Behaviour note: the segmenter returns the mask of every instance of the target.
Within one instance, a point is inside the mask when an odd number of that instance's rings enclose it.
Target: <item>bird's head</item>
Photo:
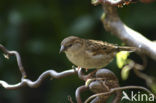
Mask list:
[[[61,43],[60,53],[63,52],[68,52],[66,51],[75,52],[77,51],[82,47],[83,43],[83,39],[80,38],[75,36],[68,36],[70,37],[66,37]]]

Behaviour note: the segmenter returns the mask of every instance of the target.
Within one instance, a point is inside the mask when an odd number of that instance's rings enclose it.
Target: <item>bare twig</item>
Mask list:
[[[91,83],[88,84],[89,88],[92,92],[96,94],[101,93],[109,92],[111,88],[114,88],[119,87],[119,83],[117,78],[114,73],[107,69],[99,69],[98,71],[97,69],[96,76],[96,77],[90,80],[93,80],[89,82]],[[105,103],[107,100],[112,94],[107,94],[109,95],[104,95],[98,96],[93,100],[89,103]],[[114,99],[113,97],[113,103],[120,103],[121,97],[121,91],[116,91],[115,93],[116,95]]]
[[[95,70],[86,75],[84,74],[82,69],[81,67],[78,71],[78,77],[83,80],[86,81],[88,81],[86,80],[94,77],[97,70]]]
[[[22,64],[21,58],[18,52],[16,51],[11,51],[7,50],[4,46],[0,44],[0,49],[5,53],[5,57],[8,58],[9,58],[9,56],[15,55],[16,57],[19,69],[22,75],[22,78],[26,78],[26,73]]]
[[[83,86],[78,87],[75,93],[77,103],[83,103],[81,99],[81,98],[80,94],[85,91],[88,90],[88,86],[87,88],[84,84]]]
[[[126,0],[128,1],[124,0],[93,0],[91,1],[93,5],[97,5],[101,3],[109,4],[113,6],[120,6],[127,5],[133,1],[134,0]]]
[[[102,16],[102,19],[101,19],[103,23],[106,30],[110,32],[116,36],[124,42],[129,45],[134,46],[138,48],[138,52],[140,52],[147,55],[153,59],[156,60],[156,44],[151,41],[145,37],[141,34],[130,28],[123,23],[120,19],[117,13],[117,12],[116,8],[108,4],[102,3],[102,4],[104,10],[105,16]]]
[[[127,86],[123,87],[118,87],[110,89],[110,91],[109,92],[99,93],[91,96],[83,103],[89,103],[90,100],[98,96],[108,95],[120,90],[131,89],[141,89],[146,91],[147,93],[152,94],[153,94],[152,92],[145,88],[140,86]],[[156,99],[156,97],[154,94],[155,97]]]
[[[82,69],[81,67],[78,71],[78,77],[82,80],[86,81],[87,76],[85,75],[84,74]]]
[[[41,84],[42,81],[49,76],[53,78],[61,78],[69,75],[76,74],[75,70],[73,69],[64,71],[60,73],[57,72],[53,70],[48,70],[44,72],[40,75],[36,81],[32,81],[28,79],[26,79],[26,73],[22,64],[21,58],[18,52],[16,51],[11,51],[7,50],[4,46],[0,44],[0,48],[5,54],[7,59],[8,58],[10,57],[8,56],[14,55],[16,56],[19,69],[22,75],[22,77],[21,82],[20,82],[16,84],[10,84],[5,81],[1,80],[0,81],[0,85],[1,85],[6,89],[17,89],[21,87],[26,86],[26,85],[32,88],[37,87]]]
[[[70,103],[74,103],[71,96],[68,96],[68,99]]]
[[[147,63],[147,61],[145,57],[143,56],[141,57],[143,61],[143,64],[142,65],[134,62],[134,61],[129,59],[129,63],[125,66],[127,66],[131,69],[133,69],[134,73],[140,78],[145,80],[147,85],[148,86],[152,88],[152,87],[155,83],[155,81],[156,81],[154,77],[148,75],[141,72],[142,69],[143,71],[145,67],[146,69]]]
[[[71,70],[67,70],[60,73],[57,72],[53,70],[48,70],[44,72],[40,75],[36,81],[32,81],[28,79],[23,78],[20,83],[14,84],[15,85],[9,84],[7,82],[0,80],[0,85],[1,85],[6,89],[16,89],[20,88],[24,86],[28,86],[32,88],[35,88],[41,85],[42,81],[49,76],[53,78],[60,78],[74,74],[76,74],[76,73],[72,68]]]
[[[148,75],[141,72],[135,68],[133,69],[136,75],[141,78],[144,79],[148,87],[149,85],[150,89],[151,87],[153,91],[153,87],[151,86],[155,85],[156,81],[156,79],[153,77]],[[156,94],[155,91],[154,93]]]
[[[101,102],[104,98],[105,100],[109,97],[105,97],[104,95],[108,95],[107,96],[112,93],[116,92],[117,94],[116,98],[114,99],[113,103],[117,103],[120,99],[121,93],[118,91],[121,90],[125,89],[134,88],[142,89],[146,90],[146,88],[133,86],[129,87],[117,87],[119,86],[118,81],[114,73],[109,70],[105,69],[102,69],[97,71],[96,72],[94,75],[90,75],[92,78],[92,76],[95,77],[96,75],[97,79],[96,79],[95,78],[96,83],[94,82],[93,81],[91,86],[90,84],[90,88],[84,85],[85,86],[80,86],[76,91],[76,97],[77,103],[82,103],[81,97],[80,94],[84,91],[88,89],[89,89],[95,92],[96,94],[90,97],[88,101],[93,98],[96,97],[98,97],[91,102],[93,103],[96,103],[100,101]],[[66,76],[67,76],[78,73],[77,72],[78,68],[74,69],[67,70],[60,73],[57,72],[53,70],[48,70],[44,72],[40,75],[36,81],[32,81],[23,77],[27,76],[22,65],[21,59],[19,53],[15,51],[8,51],[4,46],[0,45],[0,48],[8,57],[12,55],[15,55],[17,59],[18,65],[20,69],[22,76],[21,82],[20,82],[16,84],[10,84],[5,81],[1,80],[0,81],[0,85],[6,89],[16,89],[20,88],[24,86],[28,86],[32,88],[35,88],[41,85],[42,81],[46,78],[50,76],[50,77],[55,78],[62,78]],[[83,81],[85,77],[86,79],[86,76],[82,73],[81,69],[79,73],[80,73],[79,78],[83,79]],[[101,93],[97,92],[100,90],[101,91],[106,90],[106,92]],[[70,98],[70,102],[73,103],[73,102]],[[99,82],[99,85],[95,84],[98,82]],[[98,79],[99,78],[104,78],[104,80],[102,79]],[[104,89],[99,89],[102,87]],[[102,84],[102,86],[100,86],[101,85]],[[96,88],[97,87],[99,88]]]
[[[115,91],[116,95],[113,101],[111,102],[114,103],[120,103],[122,96],[122,92],[120,90],[116,92]]]

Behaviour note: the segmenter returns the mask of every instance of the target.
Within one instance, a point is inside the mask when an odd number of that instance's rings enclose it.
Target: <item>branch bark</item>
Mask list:
[[[23,66],[22,63],[21,58],[18,52],[16,51],[11,51],[7,50],[4,46],[0,44],[0,48],[5,54],[4,53],[5,58],[9,59],[9,57],[13,55],[16,56],[18,66],[20,71],[22,75],[22,78],[26,78],[26,76],[27,76]]]
[[[10,84],[2,80],[0,80],[0,85],[1,85],[6,89],[18,89],[25,86],[28,86],[32,88],[36,88],[36,87],[40,86],[43,80],[48,77],[57,78],[62,78],[66,76],[73,75],[71,74],[76,74],[75,70],[71,69],[72,70],[67,70],[60,73],[57,72],[53,70],[48,70],[44,72],[40,75],[36,81],[32,81],[28,79],[22,78],[20,82],[16,84]]]
[[[91,96],[83,103],[89,103],[90,100],[98,96],[102,96],[109,95],[117,91],[131,89],[140,89],[145,91],[150,94],[153,94],[155,99],[156,97],[152,92],[145,88],[140,86],[126,86],[124,87],[118,87],[110,89],[110,91],[102,93],[99,93]],[[113,103],[115,103],[114,101]]]
[[[79,87],[76,89],[76,90],[75,94],[77,103],[83,103],[81,99],[81,98],[80,94],[85,91],[88,90],[88,87],[84,85]]]
[[[76,96],[77,103],[82,103],[81,97],[80,94],[84,91],[88,89],[92,91],[97,94],[90,97],[86,100],[88,101],[93,98],[96,97],[95,99],[90,102],[92,103],[101,103],[107,101],[108,97],[113,93],[116,93],[116,97],[114,98],[112,103],[119,103],[121,98],[121,89],[129,89],[127,88],[119,87],[119,83],[117,78],[114,73],[107,69],[103,69],[97,70],[95,73],[93,70],[93,74],[91,71],[91,74],[85,76],[82,72],[82,69],[80,69],[79,73],[78,71],[79,78],[83,80],[88,80],[85,78],[90,78],[93,80],[87,85],[81,86],[78,88],[77,89],[75,94]],[[40,86],[43,80],[48,77],[57,78],[62,78],[66,76],[72,75],[73,74],[77,74],[78,68],[74,69],[66,70],[62,72],[59,73],[54,70],[48,70],[44,72],[40,75],[36,81],[31,81],[31,80],[26,78],[26,74],[23,66],[22,65],[21,57],[17,51],[11,51],[7,50],[4,46],[0,45],[0,49],[7,55],[7,58],[12,55],[14,55],[16,56],[19,68],[20,72],[21,70],[22,77],[20,82],[16,84],[10,84],[5,81],[1,80],[0,81],[0,85],[6,89],[10,90],[13,89],[18,89],[25,86],[28,86],[32,88],[36,88],[36,87]],[[72,102],[72,100],[69,101]],[[137,88],[139,88],[138,86]]]
[[[141,53],[145,54],[155,60],[156,60],[156,43],[155,43],[152,41],[151,41],[138,32],[137,32],[134,30],[125,25],[120,19],[117,12],[116,7],[112,6],[108,4],[102,3],[103,8],[104,10],[105,16],[103,16],[101,20],[102,20],[105,30],[109,31],[110,32],[114,35],[118,37],[120,39],[127,44],[131,46],[134,46],[140,49],[136,50]]]

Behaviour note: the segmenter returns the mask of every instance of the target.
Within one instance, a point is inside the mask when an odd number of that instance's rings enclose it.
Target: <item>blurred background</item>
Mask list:
[[[122,43],[119,39],[104,30],[103,26],[100,20],[101,15],[103,11],[101,6],[95,6],[91,5],[90,0],[27,0],[23,1],[9,0],[0,0],[0,43],[10,50],[17,50],[21,55],[23,64],[27,73],[29,79],[36,80],[41,73],[49,69],[53,69],[59,72],[69,69],[71,69],[72,65],[67,59],[64,54],[59,54],[60,43],[62,39],[70,35],[75,35],[80,37],[101,40],[121,45]],[[75,92],[76,88],[85,84],[76,75],[58,79],[54,79],[50,81],[50,78],[48,78],[44,81],[40,87],[36,88],[23,87],[23,88],[15,90],[7,90],[0,86],[0,103],[34,103],[34,101],[37,103],[69,103],[67,96],[71,96],[75,102]],[[155,41],[156,37],[155,33],[156,27],[156,3],[145,4],[141,3],[135,3],[118,9],[119,14],[121,18],[127,25],[136,30],[140,32],[150,39]],[[19,82],[21,78],[21,75],[18,69],[15,57],[11,57],[9,60],[5,59],[2,52],[0,50],[0,80],[4,80],[11,84],[14,84]],[[118,76],[121,86],[130,85],[135,85],[146,86],[145,81],[139,78],[131,70],[128,80],[124,81],[121,79],[120,72],[121,70],[117,68],[115,58],[112,63],[106,67],[110,69]],[[155,63],[152,59],[148,58],[148,64],[147,69],[142,72],[152,76],[156,75]],[[129,57],[142,64],[141,58],[134,53]],[[87,92],[82,95],[84,101],[92,92]]]

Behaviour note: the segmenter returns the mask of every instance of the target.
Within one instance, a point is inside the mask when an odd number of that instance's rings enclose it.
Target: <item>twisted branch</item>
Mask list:
[[[155,60],[156,60],[156,43],[155,43],[152,41],[151,41],[138,32],[125,25],[120,19],[120,17],[119,17],[117,12],[116,7],[113,6],[107,3],[101,2],[101,0],[95,0],[102,4],[102,6],[104,10],[104,14],[101,19],[102,22],[104,26],[105,30],[109,31],[110,32],[124,42],[129,45],[134,46],[138,48],[138,52],[141,53],[145,54]]]
[[[110,89],[110,91],[109,92],[99,93],[91,96],[83,103],[89,103],[90,100],[98,96],[110,95],[111,94],[115,92],[120,90],[133,89],[141,89],[146,91],[147,93],[152,94],[154,94],[152,92],[147,89],[143,87],[137,86],[126,86],[124,87],[118,87]],[[156,98],[155,94],[154,97]],[[114,101],[113,103],[115,103]]]
[[[66,76],[73,75],[71,74],[76,74],[75,70],[71,69],[72,70],[67,70],[60,73],[57,72],[53,70],[48,70],[44,72],[40,75],[36,81],[32,81],[28,79],[23,78],[20,80],[22,81],[16,84],[10,84],[4,81],[0,80],[0,85],[1,85],[6,89],[16,89],[20,88],[24,86],[28,86],[32,88],[36,88],[36,87],[40,86],[43,80],[48,77],[57,78],[62,78]]]
[[[79,87],[76,89],[76,90],[75,94],[77,103],[83,103],[81,99],[81,98],[80,94],[85,91],[88,90],[88,87],[84,85]]]
[[[78,69],[79,68],[74,69],[66,70],[62,72],[59,73],[54,70],[48,70],[44,72],[40,75],[36,81],[32,81],[29,79],[28,79],[25,77],[26,75],[25,71],[22,65],[22,62],[19,53],[16,51],[11,51],[7,50],[4,46],[0,45],[0,48],[7,56],[8,57],[12,55],[14,55],[16,56],[19,68],[20,72],[21,70],[22,77],[20,82],[16,84],[10,84],[5,81],[1,80],[0,81],[0,85],[6,89],[10,90],[13,89],[18,89],[25,86],[28,86],[32,88],[36,88],[36,87],[40,86],[43,80],[48,77],[57,78],[62,78],[66,76],[73,75],[71,74],[76,74],[78,70],[79,79],[86,80],[86,78],[93,78],[93,80],[89,85],[89,87],[85,85],[78,88],[77,89],[75,94],[76,96],[77,103],[82,103],[81,97],[80,94],[86,90],[89,89],[95,93],[98,93],[88,98],[86,102],[87,102],[91,99],[95,97],[97,97],[90,103],[97,103],[101,102],[106,101],[109,96],[109,94],[116,92],[116,97],[113,101],[113,103],[117,103],[120,101],[121,97],[121,92],[118,90],[129,89],[126,87],[119,87],[118,80],[114,73],[107,69],[101,69],[88,75],[86,76],[82,73],[82,69],[81,68],[79,72]],[[146,88],[133,86],[133,88],[139,88],[143,89],[147,91]],[[72,102],[72,100],[69,101]],[[95,77],[97,78],[94,78]],[[98,79],[99,78],[101,79]],[[131,87],[132,89],[132,86]],[[104,91],[106,92],[103,92]],[[108,96],[105,96],[106,95]]]
[[[13,55],[16,56],[18,66],[20,71],[22,75],[22,78],[26,78],[26,73],[22,64],[21,58],[18,52],[16,51],[11,51],[7,50],[4,46],[0,44],[0,48],[5,54],[4,53],[5,58],[9,59],[9,57]]]
[[[74,70],[74,69],[64,71],[60,73],[59,73],[54,70],[48,70],[44,72],[40,75],[36,81],[32,81],[26,78],[26,73],[22,64],[21,58],[18,52],[16,51],[11,51],[7,50],[4,46],[0,44],[0,49],[4,52],[5,56],[5,57],[9,59],[9,56],[13,56],[12,55],[16,56],[19,69],[22,75],[22,77],[20,82],[16,84],[10,84],[5,81],[1,80],[0,81],[0,85],[6,89],[16,89],[20,88],[24,86],[28,86],[32,88],[36,88],[36,87],[40,86],[43,80],[48,77],[56,78],[60,78],[74,74],[76,74],[76,70],[78,69]]]

